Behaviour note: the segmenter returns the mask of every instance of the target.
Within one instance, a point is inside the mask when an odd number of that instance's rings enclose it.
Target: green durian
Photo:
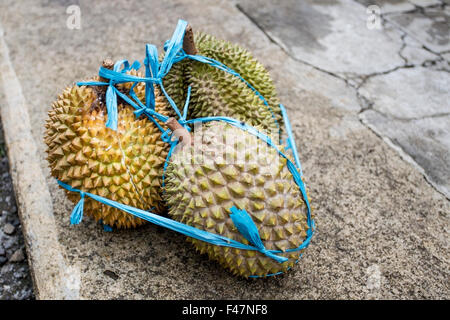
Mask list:
[[[118,130],[114,131],[105,127],[107,116],[103,90],[98,87],[80,86],[74,85],[66,89],[51,106],[46,124],[45,139],[51,175],[74,188],[142,209],[160,213],[166,212],[161,196],[161,182],[164,162],[168,152],[168,145],[161,140],[161,133],[154,123],[143,116],[137,119],[133,112],[135,109],[119,99],[118,110]],[[101,219],[104,224],[118,228],[132,228],[145,223],[145,221],[86,197],[84,207],[85,214],[92,217],[97,221]],[[166,100],[156,89],[156,111],[166,115],[170,115]],[[145,103],[145,84],[139,83],[134,89],[137,96]],[[117,85],[118,89],[127,93],[131,87],[131,83]],[[67,192],[68,198],[76,203],[80,198],[79,194]],[[100,81],[97,76],[91,80]],[[132,70],[131,74],[138,74]]]
[[[163,84],[168,94],[172,97],[179,108],[183,106],[185,101],[188,87],[192,88],[188,115],[188,119],[210,116],[225,116],[232,117],[253,126],[257,126],[268,133],[277,134],[282,125],[281,111],[279,107],[279,102],[273,82],[269,74],[262,64],[253,57],[250,52],[237,45],[223,40],[219,40],[212,36],[200,32],[195,34],[195,46],[199,54],[217,60],[237,72],[267,99],[269,107],[242,81],[237,77],[226,72],[201,62],[186,59],[173,65],[170,71],[163,79]]]
[[[308,229],[307,218],[307,208],[301,193],[288,168],[286,159],[280,156],[275,149],[256,137],[229,124],[215,121],[203,125],[201,130],[194,133],[194,144],[175,149],[166,173],[164,196],[167,202],[170,216],[176,220],[209,232],[219,234],[234,240],[247,244],[247,240],[239,233],[230,217],[230,208],[235,206],[248,212],[258,228],[260,236],[266,248],[270,250],[283,250],[297,248],[306,238]],[[188,238],[201,253],[207,253],[211,259],[217,261],[233,273],[245,277],[253,275],[264,276],[286,270],[294,264],[304,250],[279,254],[290,259],[283,263],[279,263],[259,252],[242,250],[212,245],[192,238]]]

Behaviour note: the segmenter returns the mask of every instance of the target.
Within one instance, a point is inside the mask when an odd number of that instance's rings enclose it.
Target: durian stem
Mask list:
[[[104,109],[106,105],[105,102],[105,96],[108,86],[91,86],[95,95],[96,95],[96,98],[91,105],[91,109]],[[107,58],[103,60],[102,65],[105,68],[112,70],[114,65],[114,61],[111,59]],[[109,81],[108,79],[101,77],[99,77],[99,81],[108,83]]]
[[[190,132],[181,125],[174,117],[170,117],[165,123],[168,127],[173,132],[174,136],[178,137],[180,142],[184,145],[191,145],[195,142],[194,141]]]
[[[192,55],[196,55],[198,52],[196,48],[194,40],[194,36],[192,28],[190,25],[187,25],[183,41],[183,49],[186,53],[187,54]]]
[[[111,59],[109,58],[103,59],[102,66],[107,69],[112,70],[114,66],[114,61]],[[102,77],[101,76],[99,80],[102,82],[109,82],[109,80]]]

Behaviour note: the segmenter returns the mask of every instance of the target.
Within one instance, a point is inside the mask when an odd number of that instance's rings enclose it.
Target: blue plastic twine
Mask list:
[[[83,216],[84,202],[85,192],[81,191],[80,192],[80,199],[76,206],[74,208],[71,214],[70,219],[70,223],[73,224],[79,224],[82,220]],[[57,182],[61,185],[60,181]]]
[[[234,206],[229,210],[233,213],[229,216],[240,233],[262,253],[280,263],[282,263],[288,260],[288,258],[283,257],[273,254],[265,248],[260,237],[258,230],[255,224],[248,213],[244,210],[239,210]]]
[[[157,225],[164,227],[182,234],[186,236],[216,245],[244,250],[258,251],[279,262],[287,261],[287,258],[275,254],[283,251],[275,250],[266,250],[259,237],[256,227],[248,214],[244,211],[240,211],[233,207],[231,209],[234,215],[234,221],[237,221],[238,225],[237,227],[246,232],[243,236],[247,238],[253,245],[246,245],[232,239],[227,238],[223,236],[205,231],[161,216],[156,214],[126,205],[94,194],[82,191],[60,181],[58,181],[58,184],[69,191],[81,193],[82,198],[72,213],[73,217],[74,216],[83,212],[76,208],[82,207],[85,195],[97,201],[128,213]],[[81,216],[76,217],[81,221]],[[249,220],[254,226],[249,225]]]
[[[165,43],[164,47],[166,54],[160,65],[156,46],[146,44],[145,71],[145,78],[126,74],[127,71],[140,69],[140,64],[137,60],[130,66],[127,60],[122,60],[115,63],[113,71],[100,66],[99,76],[109,80],[109,83],[92,81],[76,83],[80,85],[91,85],[108,86],[106,98],[108,117],[106,127],[117,131],[117,97],[119,97],[137,110],[133,113],[138,117],[143,114],[153,121],[162,132],[161,139],[171,146],[164,165],[162,183],[164,187],[165,172],[173,152],[179,140],[173,140],[170,129],[164,130],[158,121],[166,122],[169,118],[155,111],[155,105],[154,84],[158,84],[170,105],[178,116],[179,123],[190,132],[189,124],[198,122],[223,121],[246,131],[264,141],[287,160],[287,166],[300,190],[307,207],[307,238],[296,248],[286,250],[283,252],[293,252],[301,250],[308,246],[314,233],[315,225],[311,217],[311,209],[304,184],[302,180],[302,170],[291,127],[285,108],[279,104],[287,135],[286,150],[292,149],[295,164],[283,153],[270,137],[243,122],[227,117],[207,117],[187,120],[187,115],[191,90],[189,86],[186,100],[182,113],[165,90],[161,79],[169,72],[173,64],[187,58],[207,64],[236,76],[248,85],[269,109],[278,126],[272,110],[264,97],[239,74],[216,60],[198,55],[188,55],[181,49],[187,22],[180,19],[171,39]],[[71,224],[77,224],[81,222],[83,215],[83,205],[85,196],[148,221],[196,239],[219,246],[233,247],[238,249],[258,251],[280,263],[286,262],[288,258],[276,255],[284,251],[266,249],[261,239],[257,228],[250,215],[244,210],[240,210],[235,207],[230,208],[230,217],[239,232],[252,245],[246,245],[231,239],[212,233],[142,210],[113,201],[106,198],[76,189],[58,180],[60,186],[70,191],[80,193],[80,200],[74,208],[70,218]],[[144,82],[146,86],[146,105],[139,100],[134,92],[134,87],[140,82]],[[118,90],[114,85],[133,81],[129,97]],[[284,272],[279,272],[265,276],[277,275]]]

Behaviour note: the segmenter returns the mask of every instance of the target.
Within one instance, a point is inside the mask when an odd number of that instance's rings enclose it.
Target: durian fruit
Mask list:
[[[166,173],[164,196],[168,204],[169,214],[176,220],[209,232],[219,234],[234,240],[247,244],[247,240],[239,233],[230,217],[230,209],[234,206],[241,210],[245,209],[256,225],[264,245],[268,250],[284,250],[297,248],[307,236],[307,208],[300,191],[287,167],[287,160],[279,156],[275,149],[256,137],[229,124],[215,121],[203,124],[201,132],[195,132],[194,144],[175,149]],[[290,259],[282,264],[257,251],[248,251],[214,245],[191,238],[187,238],[202,253],[207,253],[211,259],[217,261],[234,274],[246,277],[253,275],[264,276],[284,271],[293,266],[303,250],[279,254]]]
[[[134,90],[134,92],[139,100],[143,103],[145,104],[145,88],[146,86],[144,82],[139,82],[135,85]],[[116,85],[119,90],[124,93],[131,98],[128,94],[132,87],[134,83],[132,82],[128,82],[124,83],[120,83]],[[142,77],[141,78],[145,76],[143,72],[133,69],[131,70],[126,72],[126,74],[138,77]],[[155,94],[160,97],[158,98],[161,100],[163,96],[160,92],[160,91],[157,85],[154,85],[156,91]],[[101,80],[97,76],[98,80],[97,81]]]
[[[143,116],[136,119],[133,108],[120,99],[118,101],[118,130],[114,131],[105,127],[107,113],[104,98],[105,92],[101,87],[79,86],[75,85],[66,89],[52,105],[46,125],[45,140],[51,172],[54,177],[75,188],[135,207],[161,214],[165,209],[161,197],[161,182],[163,167],[168,151],[168,145],[161,140],[161,133],[153,122]],[[118,228],[130,228],[143,224],[145,221],[86,197],[84,207],[85,214],[92,217],[97,221],[101,219],[104,224]],[[166,101],[156,88],[156,111],[166,115],[170,115]],[[145,103],[145,85],[139,83],[134,89],[137,96]],[[68,197],[75,202],[81,197],[77,194],[68,192]],[[130,89],[132,83],[118,85],[118,89]]]
[[[254,92],[242,81],[236,76],[207,64],[189,59],[185,59],[173,65],[170,71],[163,79],[165,89],[179,107],[184,105],[187,89],[191,85],[191,95],[188,115],[188,119],[211,116],[227,116],[243,121],[252,126],[258,126],[267,133],[276,134],[282,125],[281,111],[279,107],[279,102],[272,79],[266,69],[246,50],[239,46],[200,32],[195,34],[195,46],[197,54],[217,60],[237,72],[266,98],[272,112]]]

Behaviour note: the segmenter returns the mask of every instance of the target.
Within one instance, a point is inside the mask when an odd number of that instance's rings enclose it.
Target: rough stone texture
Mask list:
[[[406,119],[435,116],[443,114],[450,113],[450,99],[449,82],[450,78],[448,72],[442,71],[432,70],[422,67],[417,67],[413,68],[404,68],[388,74],[372,77],[360,88],[359,92],[369,100],[373,102],[373,108],[383,113],[395,118]]]
[[[12,262],[20,262],[24,261],[25,257],[25,256],[22,249],[17,249],[10,258],[9,261]]]
[[[382,13],[402,12],[416,9],[415,6],[424,7],[434,6],[441,5],[443,2],[448,4],[448,0],[388,0],[355,0],[358,2],[366,6],[373,5],[377,5],[382,9]]]
[[[65,29],[67,2],[6,0],[0,6],[0,18],[13,65],[22,86],[40,161],[51,195],[60,248],[73,276],[71,286],[83,298],[134,298],[138,299],[233,298],[297,299],[312,298],[427,298],[450,299],[449,279],[448,225],[449,201],[426,182],[421,172],[400,157],[398,153],[364,125],[357,116],[360,108],[357,91],[342,80],[292,59],[274,43],[229,1],[210,1],[206,7],[203,1],[133,1],[112,3],[108,1],[80,2],[82,14],[82,30]],[[318,229],[311,245],[297,267],[286,275],[264,280],[248,281],[233,277],[217,264],[196,253],[181,235],[151,225],[132,231],[103,232],[99,225],[86,218],[79,226],[69,226],[69,215],[73,206],[49,175],[42,141],[43,123],[50,103],[65,85],[95,73],[104,57],[142,59],[146,41],[160,45],[171,35],[179,17],[189,21],[195,29],[200,29],[248,47],[269,69],[279,90],[281,99],[288,109],[315,212]],[[403,45],[400,39],[393,44],[380,33],[373,41],[386,44],[386,51],[376,53],[375,66],[361,67],[349,64],[348,72],[366,73],[403,64],[403,60],[397,53]],[[350,9],[338,18],[343,22],[358,9],[365,29],[365,7],[358,5],[352,9],[346,4],[333,5],[334,1],[320,1],[320,5],[311,6],[316,15],[336,14],[337,7]],[[165,17],[157,23],[148,18],[149,11]],[[320,30],[339,26],[333,20],[331,25],[316,23]],[[336,41],[347,42],[344,36],[330,37]],[[42,265],[32,263],[33,269],[43,269]],[[389,63],[381,58],[390,54]],[[318,8],[328,2],[327,10]],[[364,45],[356,43],[355,51]],[[40,295],[48,288],[40,288]],[[110,21],[121,21],[116,26]]]
[[[423,65],[433,70],[442,71],[446,71],[444,72],[450,73],[450,62],[446,60],[445,59],[443,55],[442,54],[442,58],[434,61],[426,61]]]
[[[372,77],[366,81],[359,91],[362,96],[372,103],[371,108],[377,111],[377,113],[368,113],[364,119],[370,124],[375,126],[377,132],[388,137],[408,154],[424,169],[427,179],[450,199],[450,171],[449,167],[450,155],[450,129],[449,122],[450,108],[449,73],[442,68],[438,64],[432,68],[418,67],[401,69],[391,73]]]
[[[0,300],[21,299],[33,299],[32,284],[27,261],[16,262],[12,261],[14,253],[18,250],[22,250],[22,257],[24,244],[22,232],[17,210],[11,178],[8,169],[8,164],[3,136],[3,130],[0,117]]]
[[[442,3],[438,0],[408,0],[413,4],[422,7],[434,6],[435,5],[439,5]]]
[[[404,58],[407,65],[421,65],[428,61],[433,61],[439,59],[439,56],[423,48],[423,45],[412,37],[405,34],[403,39],[404,43],[404,46],[400,52],[400,55]]]
[[[3,227],[3,232],[8,235],[10,235],[14,233],[15,229],[15,228],[12,224],[8,223]]]
[[[400,147],[409,155],[423,168],[429,181],[434,185],[450,199],[450,173],[447,166],[450,162],[450,132],[449,128],[450,118],[450,113],[444,116],[428,117],[420,119],[404,120],[396,118],[387,117],[373,110],[369,110],[362,114],[363,118],[369,123],[374,126],[376,131],[390,138],[392,142]]]
[[[386,19],[391,22],[400,27],[413,37],[420,41],[425,46],[435,52],[444,52],[450,50],[450,34],[449,30],[450,20],[450,7],[446,6],[445,8],[427,8],[422,11],[424,12],[418,11],[402,14],[395,14],[387,16]]]
[[[411,3],[407,1],[403,0],[355,0],[358,2],[366,6],[367,7],[373,5],[380,7],[382,13],[402,12],[411,10],[415,9],[415,6]]]
[[[242,11],[260,26],[274,41],[295,58],[324,70],[348,78],[352,75],[366,75],[392,69],[403,64],[401,57],[397,54],[401,46],[401,41],[395,41],[382,29],[369,29],[366,24],[369,17],[364,6],[355,3],[351,1],[315,1],[311,0],[303,1],[288,0],[284,1],[257,0],[253,1],[239,1],[238,4]],[[382,46],[383,50],[379,50]]]
[[[408,0],[410,1],[404,0],[355,0],[365,6],[376,5],[380,7],[383,14],[395,12],[403,12],[413,10],[417,7],[416,6],[425,8],[431,6],[436,6],[440,5],[444,3],[449,4],[449,0]]]
[[[444,53],[446,54],[442,54],[442,56],[449,64],[450,62],[450,53]]]
[[[21,86],[11,62],[8,48],[4,40],[4,31],[0,23],[0,100],[2,105],[1,114],[10,165],[10,172],[14,185],[17,203],[24,233],[26,246],[29,252],[28,258],[32,266],[32,274],[37,296],[43,299],[56,298],[75,298],[79,296],[73,294],[68,285],[72,283],[72,274],[66,265],[56,231],[51,197],[42,171],[38,161],[39,157],[35,141],[32,136],[30,119],[26,102],[22,92]],[[19,260],[17,256],[12,260]]]

